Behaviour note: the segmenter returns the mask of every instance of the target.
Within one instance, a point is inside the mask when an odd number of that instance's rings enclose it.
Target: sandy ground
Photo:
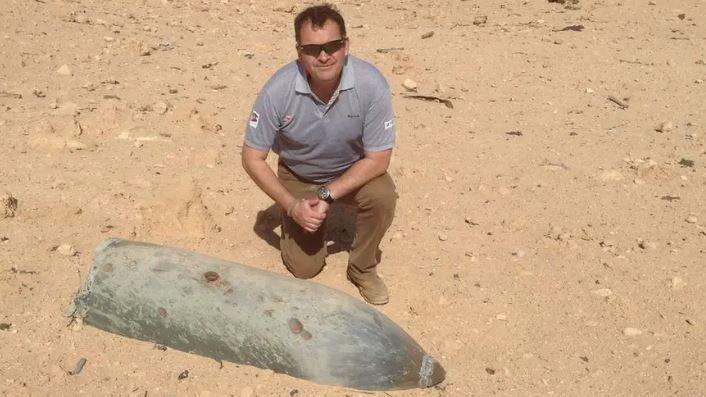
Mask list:
[[[270,244],[278,231],[272,217],[272,203],[250,180],[239,165],[244,126],[258,89],[277,68],[294,58],[292,24],[294,13],[309,3],[184,0],[105,1],[3,0],[0,4],[0,192],[4,196],[0,214],[0,395],[397,396],[544,395],[706,395],[706,274],[706,83],[706,4],[699,0],[614,0],[560,4],[543,1],[340,1],[349,29],[353,53],[376,64],[391,83],[397,117],[398,141],[390,171],[400,192],[397,214],[383,245],[382,273],[391,290],[391,303],[380,309],[444,364],[449,374],[444,384],[428,389],[373,394],[316,384],[263,370],[213,360],[113,335],[81,324],[69,325],[62,312],[85,277],[95,246],[109,235],[177,246],[284,274],[277,249]],[[346,251],[338,251],[316,281],[359,297],[345,279]],[[405,97],[404,79],[415,80],[418,94],[450,99],[452,106]],[[332,226],[332,236],[340,241],[351,237],[345,223]],[[81,356],[88,360],[79,376],[66,375]]]

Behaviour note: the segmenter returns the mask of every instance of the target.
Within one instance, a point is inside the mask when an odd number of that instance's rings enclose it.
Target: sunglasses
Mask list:
[[[311,56],[317,57],[320,55],[321,51],[325,51],[328,55],[332,55],[334,53],[338,51],[344,46],[347,39],[345,38],[332,41],[322,44],[312,44],[298,45],[297,48],[305,54]]]

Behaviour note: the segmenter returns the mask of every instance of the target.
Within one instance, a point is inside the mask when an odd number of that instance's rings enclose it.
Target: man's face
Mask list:
[[[338,50],[329,55],[326,51],[321,51],[316,55],[308,53],[298,47],[298,56],[299,60],[304,67],[310,79],[310,84],[331,83],[335,83],[340,77],[345,59],[349,51],[349,43],[346,39],[344,43]],[[337,24],[331,20],[327,20],[321,28],[313,27],[310,21],[303,22],[300,32],[300,41],[299,46],[304,46],[310,44],[324,44],[343,39]]]

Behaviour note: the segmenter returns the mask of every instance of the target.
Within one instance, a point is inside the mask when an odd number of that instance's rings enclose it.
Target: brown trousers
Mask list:
[[[356,233],[351,248],[348,266],[348,272],[354,279],[363,280],[370,275],[375,273],[375,269],[380,260],[379,244],[393,220],[397,197],[395,185],[388,173],[373,179],[359,189],[335,201],[357,206]],[[285,266],[295,277],[307,279],[316,276],[325,266],[326,249],[325,240],[325,223],[314,233],[308,233],[282,210],[282,234],[280,243],[281,255]],[[278,179],[296,198],[316,197],[316,192],[321,185],[304,180],[295,175],[283,164],[278,165]]]

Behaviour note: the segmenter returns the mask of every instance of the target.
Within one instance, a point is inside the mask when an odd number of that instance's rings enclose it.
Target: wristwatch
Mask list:
[[[331,196],[331,192],[329,188],[326,186],[322,186],[318,189],[317,194],[318,198],[328,203],[329,204],[333,203],[334,201],[333,197]]]

